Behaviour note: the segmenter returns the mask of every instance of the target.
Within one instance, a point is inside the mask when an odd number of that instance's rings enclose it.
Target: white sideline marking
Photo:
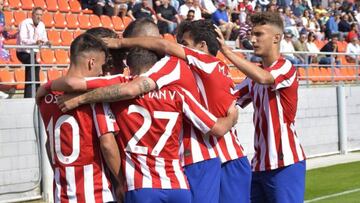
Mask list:
[[[309,200],[305,201],[305,203],[315,202],[317,201],[326,199],[339,196],[347,194],[356,192],[360,191],[360,188],[355,189],[342,192],[329,195],[324,196]]]

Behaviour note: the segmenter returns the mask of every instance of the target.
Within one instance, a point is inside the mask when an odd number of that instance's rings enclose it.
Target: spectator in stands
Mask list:
[[[97,0],[97,1],[93,8],[94,14],[99,15],[97,16],[104,15],[113,16],[114,14],[114,1],[112,0]]]
[[[194,0],[186,0],[185,3],[186,4],[181,5],[179,9],[179,14],[182,19],[182,20],[186,19],[186,16],[189,10],[194,10],[195,12],[194,20],[198,20],[201,19],[201,10],[199,6],[195,7],[194,2]]]
[[[288,8],[285,8],[285,15],[282,17],[284,17],[283,21],[284,19],[284,24],[285,30],[291,30],[292,32],[296,37],[299,36],[298,33],[298,31],[296,27],[296,22],[294,17],[293,12],[290,7],[286,7]]]
[[[17,41],[17,45],[40,45],[38,46],[46,45],[50,45],[50,41],[49,43],[47,36],[44,23],[40,20],[42,20],[43,10],[41,7],[35,7],[32,11],[32,17],[26,19],[19,24],[19,33]],[[18,48],[17,51],[17,58],[24,64],[28,64],[25,68],[25,82],[29,82],[33,80],[35,81],[39,81],[39,75],[40,67],[35,65],[35,78],[31,78],[31,66],[28,65],[31,64],[31,50],[24,48]],[[25,84],[24,98],[35,97],[32,94],[31,84]],[[36,54],[39,50],[34,48],[34,57],[33,59],[34,63],[37,63],[36,58]],[[37,87],[40,85],[36,85]]]
[[[337,44],[339,39],[339,35],[340,34],[336,33],[331,35],[331,40],[320,49],[321,52],[330,52],[337,53],[338,51],[338,46]],[[341,61],[337,60],[337,55],[332,55],[328,54],[319,59],[319,64],[324,65],[332,65],[334,64],[339,65]]]
[[[356,37],[360,37],[359,36],[358,24],[354,22],[355,23],[352,23],[350,27],[351,27],[351,29],[347,36],[346,41],[349,42],[350,42],[352,38],[356,36]]]
[[[193,21],[195,16],[195,11],[191,9],[188,11],[188,13],[185,20],[188,21]]]
[[[340,20],[338,24],[338,29],[340,33],[341,31],[342,36],[347,36],[348,32],[352,31],[351,30],[351,24],[349,20],[349,16],[347,14],[343,14],[340,18]]]
[[[139,3],[136,3],[132,8],[132,9],[128,11],[128,14],[131,19],[134,20],[141,18],[146,18],[153,19],[154,22],[157,23],[156,13],[155,12],[151,7],[148,2],[148,0],[143,0]]]
[[[299,55],[291,52],[295,52],[295,49],[292,41],[294,36],[291,30],[285,30],[284,34],[284,38],[281,40],[280,45],[280,52],[286,52],[282,54],[284,57],[290,61],[291,61],[291,63],[295,65],[300,64],[304,64],[305,61],[306,60]]]
[[[116,16],[125,16],[121,13],[125,11],[126,11],[125,14],[126,16],[128,6],[127,5],[127,0],[113,0],[114,2],[114,8],[113,15]]]
[[[230,38],[231,33],[234,27],[234,25],[233,23],[229,21],[229,17],[227,12],[225,3],[224,2],[220,2],[218,5],[218,9],[212,14],[212,19],[213,23],[217,25],[225,36],[225,40],[229,40]]]
[[[328,39],[331,38],[332,34],[338,33],[339,32],[338,25],[339,21],[340,23],[340,12],[333,12],[327,21],[325,25],[326,27],[325,33],[325,37]]]
[[[97,1],[98,0],[80,0],[81,6],[82,9],[84,10],[89,9],[93,10],[94,7]]]
[[[177,12],[174,7],[171,6],[169,0],[162,0],[162,4],[157,10],[158,25],[160,33],[160,34],[169,33],[174,34],[175,30],[176,29],[178,24],[180,24],[181,20]]]
[[[305,29],[303,29],[300,33],[300,35],[299,39],[294,42],[293,43],[295,51],[306,52],[308,52],[309,51],[307,47],[307,41],[308,35]],[[299,54],[300,57],[308,64],[309,64],[309,59],[308,54]]]
[[[245,34],[245,37],[241,38],[240,43],[240,49],[251,50],[253,50],[253,45],[251,41],[251,30],[247,30]],[[247,59],[248,60],[252,62],[258,63],[262,61],[262,59],[260,57],[256,56],[252,53],[247,53],[245,54]]]
[[[347,44],[346,51],[346,58],[347,62],[353,63],[360,59],[360,49],[359,40],[357,36],[353,36],[351,39],[350,43]]]
[[[309,32],[308,37],[306,44],[308,52],[310,53],[309,58],[309,64],[314,63],[316,63],[318,60],[317,54],[313,54],[311,53],[316,53],[320,52],[320,51],[316,44],[315,45],[315,41],[317,38],[316,34],[312,33],[314,32]]]
[[[118,16],[123,19],[126,15],[127,17],[128,8],[128,4],[124,3],[120,3],[118,8],[119,8],[118,14],[114,13],[114,15],[116,14]]]
[[[303,16],[304,11],[307,9],[304,5],[300,3],[300,0],[293,0],[293,2],[291,6],[291,11],[292,9],[293,13],[296,17],[300,17]]]

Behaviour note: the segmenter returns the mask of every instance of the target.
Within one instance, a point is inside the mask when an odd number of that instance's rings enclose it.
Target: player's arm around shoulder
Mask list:
[[[218,118],[215,124],[211,130],[208,134],[210,134],[217,137],[220,137],[224,135],[237,123],[238,117],[238,111],[236,107],[235,106],[235,102],[233,102],[233,103],[229,108],[227,114],[227,116],[225,117]]]

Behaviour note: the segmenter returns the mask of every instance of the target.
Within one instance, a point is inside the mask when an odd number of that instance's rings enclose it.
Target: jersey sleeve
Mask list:
[[[182,88],[181,95],[183,102],[183,112],[188,119],[197,128],[203,133],[205,134],[209,132],[215,124],[217,120],[217,118],[207,110],[199,103],[196,100],[190,92]]]
[[[274,83],[272,86],[273,91],[274,90],[277,90],[283,88],[290,87],[293,83],[297,81],[297,73],[295,68],[292,63],[288,60],[279,60],[270,71],[270,73],[273,77],[275,82]]]
[[[145,73],[141,75],[151,79],[157,84],[157,88],[160,89],[164,86],[168,85],[175,81],[180,79],[181,70],[180,69],[180,64],[179,59],[175,57],[165,56],[159,61],[150,68],[146,73]]]
[[[183,46],[186,57],[188,64],[191,64],[190,68],[194,71],[198,73],[199,75],[206,74],[211,74],[215,69],[220,61],[215,57],[205,53],[185,47],[184,48]]]
[[[251,88],[252,82],[249,78],[246,78],[246,79],[235,87],[235,91],[237,91],[233,94],[238,97],[237,101],[237,105],[238,105],[243,108],[247,106],[248,104],[252,102],[251,92]]]
[[[87,77],[85,78],[87,89],[88,90],[94,89],[107,86],[113,85],[119,83],[124,83],[130,80],[130,77],[126,76],[122,74],[118,74],[116,75],[100,77]]]
[[[100,137],[105,134],[111,132],[117,132],[119,131],[119,127],[115,119],[115,116],[112,111],[108,103],[98,103],[96,104],[92,104],[93,116],[97,133],[98,137]]]

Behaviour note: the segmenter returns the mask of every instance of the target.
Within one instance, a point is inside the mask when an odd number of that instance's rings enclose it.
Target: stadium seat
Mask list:
[[[55,12],[58,11],[58,7],[57,0],[44,0],[46,1],[46,5],[47,11]]]
[[[73,13],[80,13],[81,11],[81,5],[79,1],[80,0],[69,0],[70,11]]]
[[[80,29],[89,29],[91,25],[89,18],[89,15],[79,14],[78,17],[79,25]]]
[[[82,34],[83,33],[85,32],[82,30],[76,30],[75,32],[74,30],[73,37],[74,39],[78,36]]]
[[[54,24],[53,14],[49,12],[44,12],[42,20],[45,25],[46,28],[51,28],[55,25]]]
[[[14,75],[14,73],[10,71],[6,68],[0,68],[0,82],[12,83],[15,82]],[[0,84],[0,90],[3,91],[7,91],[13,88],[14,88],[15,85],[13,84]]]
[[[216,57],[225,63],[225,64],[230,65],[231,63],[219,50],[216,56]]]
[[[46,83],[47,82],[47,78],[46,71],[40,70],[39,74],[39,78],[41,83]]]
[[[33,1],[31,0],[21,0],[21,5],[22,3],[21,8],[24,10],[32,10],[34,6]]]
[[[307,78],[306,72],[305,68],[299,67],[297,69],[299,79],[302,80],[306,80]]]
[[[102,26],[110,29],[114,29],[112,28],[114,27],[112,21],[110,17],[106,15],[101,15],[100,18]]]
[[[16,89],[19,90],[23,90],[25,86],[24,81],[25,83],[25,68],[15,68],[14,73],[14,78],[16,83],[17,81],[16,85]]]
[[[55,30],[48,30],[47,32],[48,40],[53,44],[51,45],[58,46],[59,46],[61,42],[60,34],[59,31]]]
[[[67,51],[62,49],[57,49],[59,50],[55,50],[56,63],[59,64],[66,64],[66,65],[70,63],[70,61],[69,56]]]
[[[50,49],[42,49],[40,52],[41,64],[55,64],[56,60],[55,58],[54,51]]]
[[[53,68],[51,68],[47,70],[47,79],[50,80],[54,80],[62,76],[62,72],[60,70]]]
[[[320,68],[320,74],[319,81],[322,82],[330,82],[332,77],[331,74],[330,69],[328,68]]]
[[[70,29],[76,29],[80,26],[79,25],[77,14],[66,14],[66,21],[67,25],[66,27]]]
[[[92,27],[100,27],[102,26],[101,21],[99,17],[100,16],[94,15],[90,15],[89,20]]]
[[[233,82],[237,84],[243,81],[245,77],[244,78],[244,74],[236,68],[230,68],[229,71],[230,69],[230,73],[232,80],[235,81]]]
[[[36,7],[40,7],[46,10],[48,10],[45,8],[47,8],[46,4],[44,0],[33,0],[34,6]],[[43,19],[44,21],[44,18]]]
[[[16,45],[17,40],[16,37],[12,39],[6,39],[4,42],[5,45]],[[16,35],[18,32],[18,30],[12,30],[8,32],[8,33],[12,35]]]
[[[21,7],[21,3],[20,0],[8,0],[9,6],[10,8],[18,10],[16,9],[19,9]]]
[[[122,31],[126,28],[125,27],[120,17],[118,16],[112,16],[111,19],[112,19],[112,23],[114,27],[115,30],[118,31]]]
[[[11,11],[3,11],[5,18],[5,25],[9,26],[13,25],[13,24],[15,21],[13,17],[13,12]]]
[[[87,9],[83,9],[82,12],[84,14],[93,14],[93,10],[86,8]]]
[[[176,42],[174,35],[168,33],[164,33],[166,34],[163,34],[163,38],[167,40],[172,42]]]
[[[54,14],[55,29],[56,28],[64,28],[66,27],[66,23],[64,14],[60,13],[58,13]]]
[[[62,75],[65,76],[67,74],[68,70],[68,68],[63,68],[62,71]]]
[[[125,27],[126,28],[132,21],[133,20],[129,17],[128,16],[124,16],[122,19],[123,23]]]
[[[13,12],[14,20],[14,25],[18,26],[21,22],[27,18],[27,16],[26,12],[22,11],[15,11]]]
[[[62,30],[60,34],[61,40],[62,41],[61,44],[63,46],[70,46],[71,42],[72,42],[74,37],[73,36],[73,32],[66,30]]]
[[[15,64],[21,64],[21,63],[17,57],[16,54],[16,49],[11,49],[9,50],[10,54],[10,63]]]
[[[58,10],[61,12],[68,13],[70,11],[70,7],[68,1],[66,0],[59,0],[57,1],[58,3]]]

